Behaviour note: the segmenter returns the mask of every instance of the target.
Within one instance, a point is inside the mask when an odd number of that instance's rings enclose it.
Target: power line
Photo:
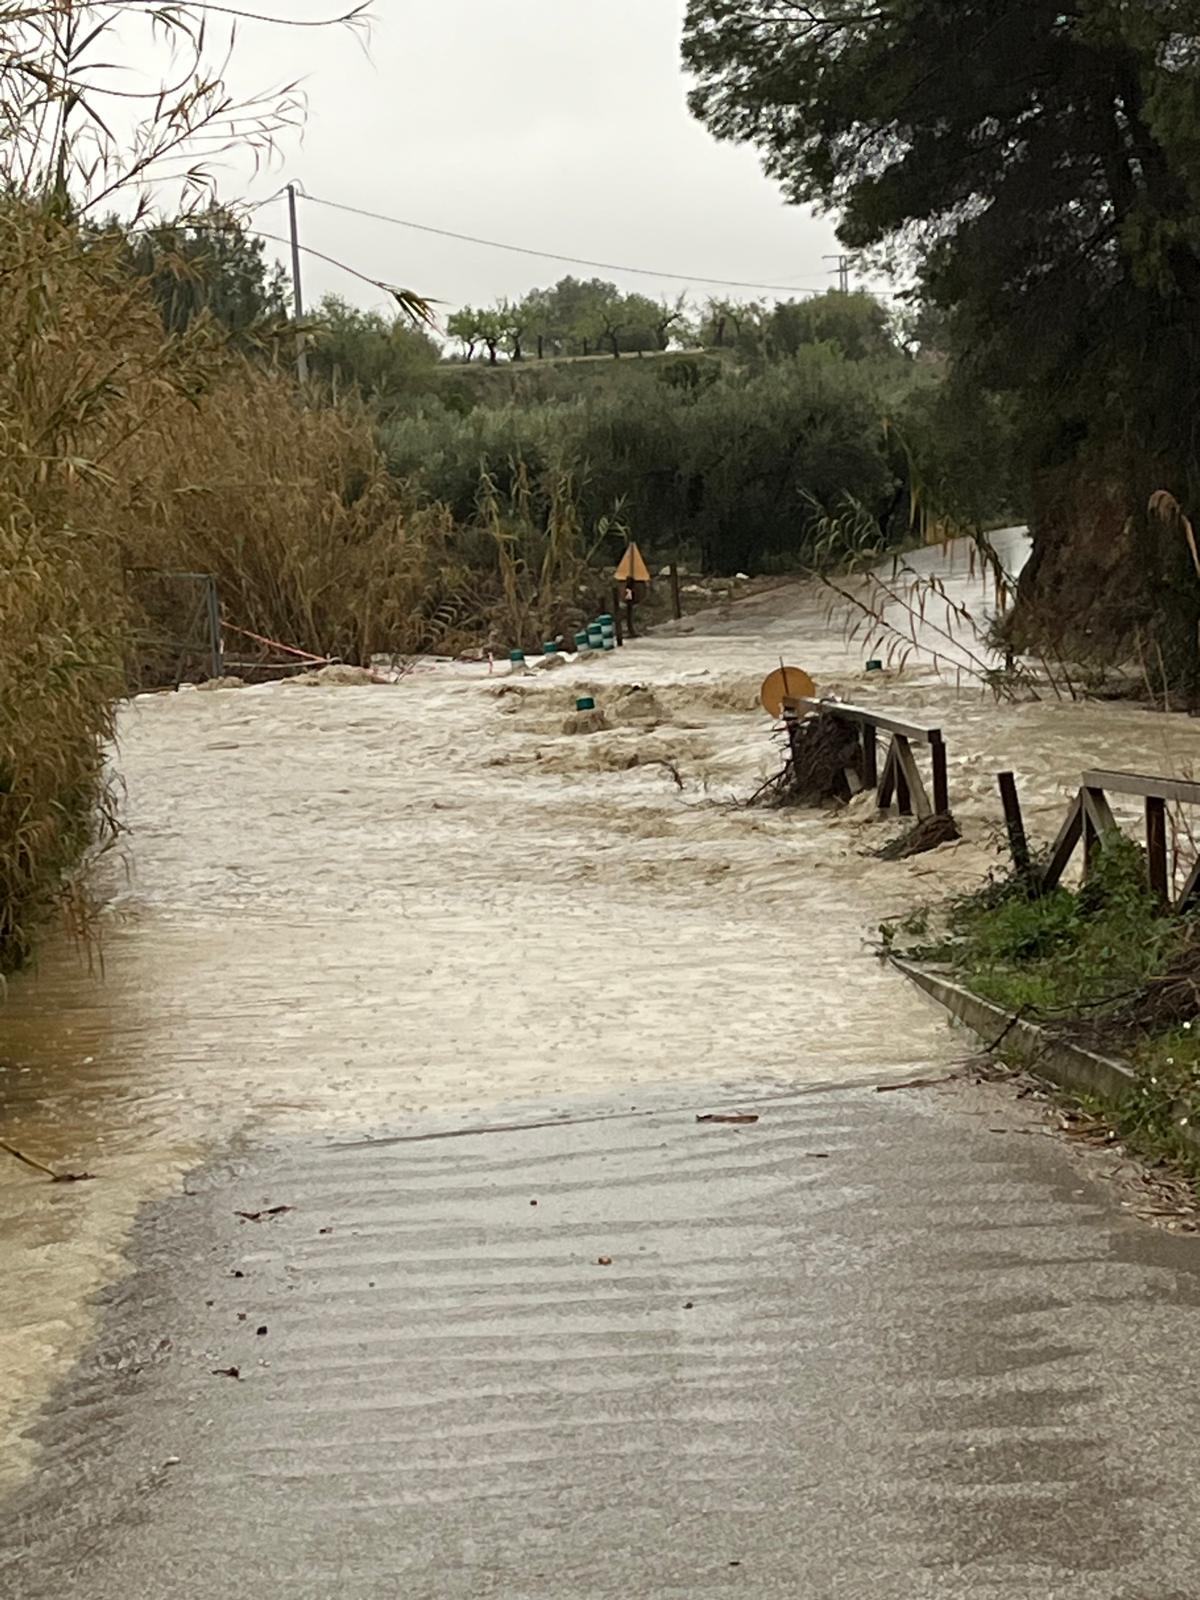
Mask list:
[[[367,284],[388,293],[394,293],[393,286],[362,272],[347,263],[304,244],[298,244],[297,249],[303,254],[311,256],[339,269]],[[247,224],[247,230],[259,237],[291,248],[292,239]]]
[[[701,283],[731,288],[764,290],[768,292],[794,294],[799,293],[819,295],[826,292],[824,288],[792,285],[784,286],[711,277],[700,274],[683,274],[615,264],[504,243],[395,217],[298,191],[302,199],[333,209],[425,233],[508,252],[572,265],[589,267],[595,269],[691,283]]]
[[[286,246],[300,253],[320,260],[387,294],[413,322],[422,322],[432,327],[436,322],[432,308],[441,302],[363,272],[346,262],[296,240],[257,228],[247,223],[245,229],[258,237]]]
[[[284,236],[260,228],[245,220],[242,224],[246,232],[319,260],[388,295],[413,320],[433,324],[432,307],[442,303],[434,299],[418,295],[413,291],[365,273],[347,262],[301,242],[291,236]],[[221,225],[211,223],[200,217],[181,218],[179,223],[150,223],[131,228],[129,233],[149,235],[174,232],[178,226],[203,231],[221,231]],[[274,199],[287,192],[286,186],[269,198]],[[295,279],[295,265],[293,257],[293,283]]]

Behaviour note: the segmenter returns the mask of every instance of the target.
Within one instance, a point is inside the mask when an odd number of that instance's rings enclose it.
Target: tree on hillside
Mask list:
[[[613,285],[604,285],[604,292],[597,292],[584,308],[580,325],[582,336],[594,346],[602,347],[616,359],[626,354],[668,348],[670,340],[670,329],[682,318],[682,311],[668,308],[642,294],[623,294]]]
[[[478,337],[487,351],[489,365],[497,366],[500,348],[506,337],[506,318],[500,309],[494,307],[478,310],[475,314],[475,325]]]
[[[683,55],[696,80],[690,105],[718,137],[754,142],[792,200],[838,209],[840,238],[848,249],[893,248],[912,266],[930,303],[953,313],[956,348],[969,351],[981,375],[1021,396],[1031,422],[1030,459],[1046,488],[1031,578],[1035,592],[1056,540],[1080,541],[1099,516],[1112,543],[1129,543],[1128,573],[1144,580],[1136,596],[1127,578],[1094,595],[1098,606],[1119,606],[1125,623],[1160,620],[1179,671],[1199,684],[1200,584],[1178,537],[1166,542],[1143,516],[1150,489],[1167,487],[1194,510],[1200,506],[1200,449],[1192,423],[1200,404],[1200,8],[1196,0],[1080,0],[1066,9],[1056,0],[872,0],[811,0],[801,8],[764,0],[689,0]],[[1084,489],[1104,504],[1077,511]]]
[[[506,299],[499,302],[497,309],[497,315],[501,328],[505,348],[513,361],[518,362],[523,359],[523,340],[530,323],[531,311],[526,300],[511,302]]]
[[[607,285],[609,292],[596,295],[584,310],[580,325],[584,337],[596,345],[603,345],[616,360],[622,354],[622,344],[630,329],[630,305],[613,285]]]
[[[627,331],[621,341],[621,349],[625,352],[638,352],[666,348],[666,343],[660,344],[659,326],[669,326],[676,319],[672,316],[665,321],[662,304],[639,292],[621,297],[621,311]]]
[[[547,339],[556,354],[589,355],[605,344],[612,350],[612,330],[616,329],[618,342],[627,317],[620,292],[615,284],[602,279],[580,280],[568,275],[560,280],[550,289],[537,292],[545,297],[543,313],[547,329]]]
[[[686,343],[688,332],[688,304],[686,290],[671,300],[664,296],[658,302],[654,327],[656,346],[661,351],[666,351],[675,337]]]
[[[737,302],[726,298],[710,298],[706,303],[699,327],[699,339],[705,347],[725,348],[742,347],[748,338],[752,341],[764,316],[764,309],[756,303]]]
[[[470,306],[464,306],[449,316],[446,325],[447,333],[460,341],[464,361],[470,362],[482,338],[480,323],[481,312]]]
[[[525,321],[530,334],[534,340],[538,359],[542,359],[551,352],[558,335],[555,301],[553,291],[548,289],[534,289],[526,296],[523,305]]]
[[[717,298],[710,298],[706,303],[699,327],[700,338],[704,345],[724,348],[726,332],[729,325],[729,311],[727,301]]]

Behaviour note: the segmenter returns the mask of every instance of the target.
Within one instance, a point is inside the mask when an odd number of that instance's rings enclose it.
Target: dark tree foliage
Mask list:
[[[183,333],[200,314],[207,313],[240,343],[253,343],[263,334],[278,327],[287,317],[286,277],[280,267],[266,258],[264,241],[248,232],[236,215],[217,207],[203,214],[153,228],[141,228],[129,235],[128,250],[133,271],[145,278],[160,308],[167,332]]]
[[[984,380],[1015,393],[1025,417],[1029,465],[1050,484],[1035,569],[1062,539],[1078,489],[1103,474],[1107,525],[1127,543],[1138,596],[1123,577],[1118,584],[1131,621],[1158,620],[1195,666],[1200,589],[1177,542],[1165,546],[1139,517],[1154,486],[1170,488],[1194,509],[1200,504],[1200,464],[1194,419],[1200,412],[1200,0],[951,0],[689,0],[683,56],[695,78],[691,106],[718,137],[753,142],[792,200],[835,209],[846,247],[887,253],[917,273],[926,301],[950,315],[953,343]]]

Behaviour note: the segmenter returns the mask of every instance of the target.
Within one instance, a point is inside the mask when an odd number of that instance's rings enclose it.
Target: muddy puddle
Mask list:
[[[878,920],[976,877],[993,858],[994,771],[1016,769],[1034,836],[1054,832],[1071,783],[1088,763],[1186,773],[1200,753],[1197,724],[1125,707],[1054,700],[1006,707],[967,682],[917,666],[864,676],[864,650],[825,591],[793,584],[689,620],[610,656],[512,682],[453,665],[414,673],[395,686],[278,687],[142,697],[121,713],[119,761],[127,790],[125,850],[102,867],[108,909],[98,958],[50,936],[35,969],[10,983],[0,1016],[0,1100],[4,1138],[51,1164],[94,1172],[95,1183],[53,1187],[9,1160],[0,1165],[6,1292],[0,1299],[0,1461],[11,1478],[29,1467],[21,1430],[89,1329],[89,1295],[121,1270],[121,1246],[135,1210],[202,1159],[279,1139],[392,1130],[419,1114],[476,1120],[495,1103],[629,1088],[669,1097],[672,1085],[847,1083],[949,1063],[962,1048],[932,1011],[866,950]],[[951,792],[965,842],[911,864],[886,866],[863,853],[889,835],[859,807],[850,817],[738,810],[736,806],[780,761],[754,690],[781,657],[812,672],[820,686],[943,724],[949,741]],[[954,594],[985,610],[988,591],[962,550],[926,553]],[[596,733],[564,733],[578,694],[593,694],[609,726]]]

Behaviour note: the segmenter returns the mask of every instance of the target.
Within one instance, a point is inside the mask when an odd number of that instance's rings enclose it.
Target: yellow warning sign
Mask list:
[[[631,581],[649,584],[651,580],[650,574],[636,542],[631,542],[615,571],[614,576],[618,581]]]
[[[788,700],[809,699],[815,697],[815,685],[811,677],[803,669],[782,665],[766,678],[760,692],[761,702],[764,708],[772,718],[778,719],[782,712],[784,702]]]

